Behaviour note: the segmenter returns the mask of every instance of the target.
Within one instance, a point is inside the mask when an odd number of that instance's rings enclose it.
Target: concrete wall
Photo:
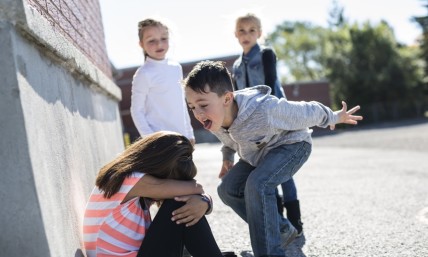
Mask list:
[[[50,256],[60,257],[80,256],[83,213],[87,199],[94,184],[96,174],[99,168],[123,150],[122,130],[118,106],[121,96],[120,91],[111,79],[111,75],[102,68],[107,64],[94,62],[93,58],[85,53],[65,36],[57,31],[52,23],[25,1],[17,0],[0,0],[0,178],[0,256],[35,256],[39,257]]]

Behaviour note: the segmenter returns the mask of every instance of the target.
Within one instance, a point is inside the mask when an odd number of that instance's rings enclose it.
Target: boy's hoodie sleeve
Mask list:
[[[234,162],[234,160],[235,150],[234,150],[231,148],[225,145],[223,145],[221,149],[223,156],[223,161],[226,160],[233,162]]]
[[[325,128],[326,126],[337,124],[339,120],[338,112],[334,112],[328,107],[316,101],[307,102],[301,101],[302,102],[289,101],[282,99],[275,103],[270,113],[271,122],[275,127],[287,130],[298,130],[316,126]]]

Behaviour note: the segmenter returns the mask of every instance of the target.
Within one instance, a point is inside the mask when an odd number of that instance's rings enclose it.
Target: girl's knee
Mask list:
[[[173,199],[164,199],[160,207],[160,209],[167,209],[168,211],[175,210],[181,207],[186,203],[184,202],[176,201]]]

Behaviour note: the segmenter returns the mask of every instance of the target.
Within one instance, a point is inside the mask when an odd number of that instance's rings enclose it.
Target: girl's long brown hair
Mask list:
[[[139,172],[149,174],[162,179],[170,179],[189,180],[195,177],[197,172],[196,167],[192,159],[192,153],[194,149],[190,141],[184,136],[174,132],[164,131],[160,131],[138,140],[127,148],[127,149],[111,162],[101,168],[96,179],[96,186],[103,192],[105,197],[109,198],[113,195],[118,192],[125,178],[134,172]]]

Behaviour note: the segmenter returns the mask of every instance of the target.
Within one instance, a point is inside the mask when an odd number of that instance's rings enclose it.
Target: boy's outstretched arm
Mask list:
[[[353,114],[360,109],[360,106],[356,106],[351,109],[348,112],[347,110],[347,106],[346,102],[342,101],[342,109],[339,111],[337,111],[339,117],[339,121],[338,124],[341,123],[347,124],[356,125],[358,124],[357,120],[362,120],[363,118],[362,116],[358,116],[354,115]],[[330,129],[333,130],[335,129],[335,125],[330,125]]]

